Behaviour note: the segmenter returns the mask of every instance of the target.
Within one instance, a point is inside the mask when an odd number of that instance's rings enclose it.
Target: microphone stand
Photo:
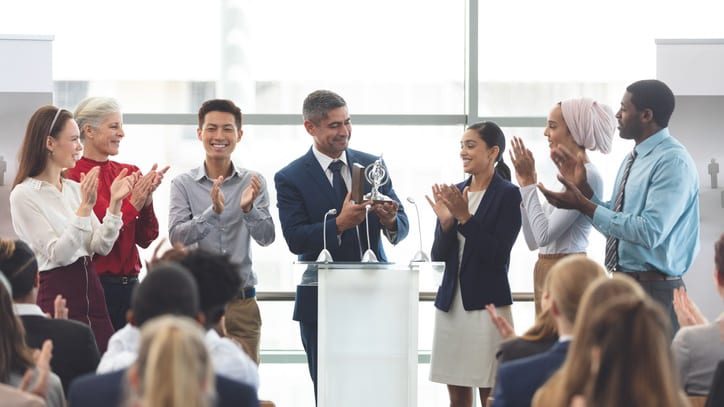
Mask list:
[[[320,252],[316,261],[320,263],[327,263],[334,262],[331,253],[327,250],[326,233],[326,223],[328,215],[336,215],[337,211],[333,208],[326,212],[323,219],[323,250]]]
[[[407,197],[407,201],[413,205],[415,209],[417,217],[418,230],[419,240],[419,249],[417,253],[413,257],[410,263],[419,262],[430,262],[430,258],[423,250],[422,238],[420,217],[419,212],[418,206],[416,204],[415,200],[411,197]]]
[[[367,235],[367,240],[368,248],[365,252],[361,260],[362,263],[375,263],[379,262],[376,255],[371,249],[370,239],[369,235],[369,226],[368,215],[371,207],[368,203],[365,207],[365,219]]]

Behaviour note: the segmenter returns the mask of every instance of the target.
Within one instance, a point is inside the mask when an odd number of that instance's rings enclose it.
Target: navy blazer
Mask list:
[[[327,248],[335,261],[357,262],[361,260],[361,255],[367,248],[366,226],[364,222],[358,226],[359,236],[355,227],[344,232],[340,244],[337,239],[335,216],[331,215],[327,217],[327,222],[323,223],[325,213],[332,208],[340,210],[342,204],[336,200],[334,191],[330,182],[310,148],[307,153],[276,173],[274,178],[277,196],[277,204],[282,231],[289,248],[301,261],[315,261],[323,248],[323,230],[326,229],[326,238]],[[299,286],[295,303],[295,320],[313,322],[317,321],[317,286]],[[394,192],[391,181],[380,188],[381,192],[399,203],[395,244],[405,238],[409,229],[408,219],[403,206]],[[369,213],[370,247],[382,263],[387,260],[383,247],[381,237],[382,227],[377,216]],[[356,150],[346,149],[348,167],[357,162],[365,167],[373,163],[378,157]],[[364,193],[371,191],[371,185],[365,183]]]
[[[450,308],[458,280],[458,265],[460,265],[459,278],[463,305],[466,310],[479,310],[492,303],[498,306],[512,305],[512,297],[507,275],[509,266],[511,250],[521,227],[521,214],[520,209],[521,197],[518,187],[507,181],[495,173],[475,213],[465,224],[461,225],[456,221],[453,227],[447,232],[443,232],[439,220],[436,226],[435,237],[431,253],[432,261],[445,261],[445,269],[442,282],[436,295],[435,306],[446,313]],[[459,261],[459,249],[458,232],[466,238],[462,261]],[[471,183],[470,177],[466,181],[457,185],[461,191]]]
[[[68,396],[68,404],[73,407],[121,406],[123,401],[124,377],[127,370],[122,370],[98,375],[90,374],[82,376],[72,382]],[[255,389],[249,385],[231,380],[217,374],[215,378],[216,390],[216,401],[213,405],[217,407],[259,407],[259,402]]]
[[[549,351],[536,355],[504,363],[500,365],[495,386],[493,407],[499,407],[530,406],[535,393],[562,365],[565,360],[570,341],[556,343]]]

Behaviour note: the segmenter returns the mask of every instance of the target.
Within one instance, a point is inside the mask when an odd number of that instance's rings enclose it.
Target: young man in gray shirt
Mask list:
[[[196,132],[206,152],[204,165],[176,177],[171,184],[171,197],[169,219],[169,237],[173,244],[192,245],[216,253],[229,255],[232,262],[238,264],[242,280],[242,289],[237,298],[229,304],[226,312],[225,325],[228,335],[243,345],[250,357],[259,363],[259,347],[261,319],[255,296],[256,275],[252,269],[250,242],[252,237],[260,246],[267,246],[275,240],[274,224],[269,211],[269,198],[264,178],[260,174],[234,165],[230,157],[243,134],[240,109],[231,101],[215,99],[203,103],[198,114],[199,126]]]

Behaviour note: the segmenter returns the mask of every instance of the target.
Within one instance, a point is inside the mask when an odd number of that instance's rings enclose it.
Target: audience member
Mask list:
[[[681,382],[686,393],[690,395],[708,395],[717,363],[724,359],[724,312],[710,325],[689,297],[684,289],[676,289],[674,295],[674,307],[682,329],[675,335],[672,345],[672,349]],[[721,297],[724,298],[724,234],[715,244],[715,266],[714,281]]]
[[[52,314],[57,294],[66,299],[70,318],[89,325],[93,331],[99,350],[104,351],[113,329],[109,318],[102,287],[90,258],[95,254],[108,255],[123,225],[120,210],[122,202],[131,192],[137,177],[122,170],[112,182],[109,205],[101,225],[92,210],[96,204],[99,168],[95,167],[83,176],[80,184],[63,178],[62,170],[74,167],[82,149],[79,139],[79,129],[70,112],[53,106],[45,106],[38,109],[29,121],[19,156],[19,167],[10,197],[10,205],[13,227],[19,238],[27,242],[36,254],[40,273],[38,304],[44,312]]]
[[[646,294],[640,286],[631,278],[621,274],[614,274],[612,278],[603,278],[593,282],[584,294],[581,300],[577,317],[574,325],[573,338],[568,355],[562,366],[536,393],[532,405],[541,407],[558,406],[568,407],[575,395],[583,394],[585,385],[589,381],[591,374],[591,355],[590,350],[580,339],[585,338],[585,332],[590,329],[589,323],[592,313],[608,300],[629,295],[645,298]]]
[[[65,407],[65,398],[61,381],[56,375],[49,371],[49,354],[52,350],[52,342],[48,341],[43,346],[43,352],[38,354],[45,356],[37,361],[42,362],[37,365],[31,349],[24,342],[24,330],[22,324],[13,311],[11,286],[4,273],[0,273],[0,384],[5,384],[23,390],[28,387],[40,388],[41,394],[49,407]]]
[[[123,226],[113,247],[107,255],[94,256],[92,261],[102,284],[109,315],[115,331],[122,328],[126,321],[126,313],[130,307],[131,294],[138,281],[141,264],[137,245],[146,249],[158,235],[158,222],[155,215],[152,200],[152,193],[159,186],[168,167],[157,171],[155,164],[150,171],[136,182],[129,196],[121,202],[121,215]],[[115,179],[124,168],[130,174],[139,172],[138,167],[113,161],[108,158],[118,154],[121,141],[124,139],[123,120],[119,104],[114,99],[102,97],[90,97],[81,101],[73,114],[80,131],[80,138],[83,143],[83,156],[74,167],[66,170],[65,177],[80,182],[82,173],[87,173],[95,167],[99,167],[97,192],[98,197],[93,210],[98,219],[102,219],[110,203],[111,192],[110,187]]]
[[[605,272],[602,266],[582,255],[573,255],[562,259],[554,265],[550,271],[550,310],[556,322],[559,340],[549,351],[536,355],[503,363],[500,367],[495,388],[494,407],[529,406],[536,391],[564,362],[572,338],[574,322],[578,312],[581,299],[587,287],[597,279],[605,277]]]
[[[510,170],[504,162],[505,137],[501,129],[494,122],[480,122],[468,127],[460,140],[460,156],[464,172],[470,175],[467,180],[456,185],[432,185],[433,198],[426,197],[437,216],[437,222],[431,256],[433,260],[446,262],[443,280],[435,298],[435,322],[429,380],[447,385],[451,406],[472,406],[473,388],[477,387],[481,401],[486,402],[494,382],[497,363],[495,357],[501,338],[495,327],[484,314],[486,304],[494,304],[505,319],[512,322],[512,297],[507,276],[510,259],[510,253],[521,226],[520,204],[521,198],[517,187],[510,182]]]
[[[228,334],[247,348],[250,357],[259,364],[259,346],[262,322],[256,298],[257,274],[252,270],[251,240],[262,246],[270,245],[275,240],[275,228],[269,209],[269,196],[265,180],[262,174],[237,166],[230,157],[243,136],[241,111],[232,101],[215,99],[204,102],[199,109],[197,135],[205,151],[205,159],[202,165],[173,179],[171,186],[171,198],[169,214],[169,236],[172,244],[193,245],[213,253],[229,255],[232,261],[239,265],[239,271],[244,285],[226,311],[225,323]]]
[[[546,201],[542,207],[536,189],[537,178],[533,153],[525,147],[522,139],[514,137],[512,142],[511,155],[522,197],[521,211],[523,220],[522,227],[527,245],[532,250],[539,249],[539,258],[534,267],[534,295],[536,316],[541,312],[540,304],[546,274],[558,260],[568,255],[586,252],[591,225],[586,216],[577,211],[551,207]],[[603,195],[603,182],[597,168],[588,158],[586,150],[599,151],[606,155],[610,150],[616,123],[613,112],[610,107],[587,98],[565,100],[556,104],[549,113],[544,133],[551,149],[560,148],[580,157],[585,164],[587,181],[596,195]]]
[[[99,361],[100,355],[91,329],[86,325],[73,320],[49,318],[36,304],[39,282],[38,265],[32,250],[25,242],[0,239],[0,269],[8,279],[12,287],[15,312],[20,317],[25,329],[27,345],[32,348],[40,349],[45,340],[51,339],[55,353],[50,363],[53,371],[59,376],[66,392],[70,383],[74,378],[83,374],[95,371]]]

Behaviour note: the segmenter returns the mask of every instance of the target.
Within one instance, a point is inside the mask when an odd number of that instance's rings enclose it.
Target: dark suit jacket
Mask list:
[[[40,349],[44,340],[51,339],[53,343],[53,356],[51,360],[51,370],[61,378],[64,391],[67,395],[69,385],[73,379],[81,375],[95,371],[100,359],[99,353],[92,330],[85,324],[72,320],[52,319],[37,315],[21,315],[21,319],[26,331],[26,343],[32,348]]]
[[[498,353],[496,355],[499,363],[501,363],[540,354],[549,350],[557,341],[557,337],[549,339],[536,341],[527,340],[520,337],[517,337],[501,343]]]
[[[90,407],[105,406],[110,407],[121,406],[124,396],[124,376],[127,370],[122,370],[106,374],[96,375],[91,374],[82,376],[72,382],[68,396],[69,407]],[[255,389],[248,385],[216,375],[215,380],[217,396],[215,406],[220,407],[258,407],[259,403]]]
[[[504,363],[500,366],[495,386],[493,407],[529,406],[536,391],[558,370],[565,360],[570,341],[558,342],[547,352],[533,356]]]
[[[274,175],[280,221],[284,237],[291,251],[302,261],[315,261],[323,247],[323,230],[326,229],[326,238],[327,248],[335,261],[361,261],[361,255],[367,248],[367,239],[365,222],[359,225],[359,237],[355,228],[344,231],[341,244],[337,240],[335,217],[331,215],[327,217],[327,222],[323,223],[325,213],[332,208],[341,209],[341,203],[337,201],[330,182],[310,148],[306,154],[292,162]],[[299,286],[295,306],[295,320],[309,322],[317,322],[317,286]],[[391,181],[380,188],[380,192],[400,203],[397,218],[397,231],[395,243],[399,242],[407,235],[409,227],[407,217],[403,207],[393,189]],[[370,246],[380,262],[386,261],[381,238],[382,227],[376,215],[369,214]],[[351,149],[346,150],[348,166],[358,163],[366,167],[377,159],[375,156]],[[371,185],[365,185],[365,194],[371,190]]]
[[[433,261],[445,261],[445,269],[442,283],[438,290],[435,302],[436,308],[448,312],[456,289],[459,263],[460,267],[459,277],[463,305],[466,310],[479,310],[492,303],[497,306],[505,306],[513,303],[507,275],[511,250],[521,227],[521,215],[520,210],[521,196],[518,188],[495,173],[474,215],[463,226],[457,223],[447,232],[443,232],[439,220],[436,226],[435,237],[431,253]],[[466,238],[462,261],[459,262],[459,242],[457,236],[458,231]],[[460,190],[469,185],[471,178],[457,185]]]

